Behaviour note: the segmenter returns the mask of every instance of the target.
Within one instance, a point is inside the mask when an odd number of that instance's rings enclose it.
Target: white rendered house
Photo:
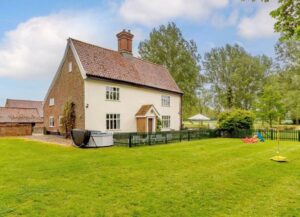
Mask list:
[[[76,121],[76,128],[114,132],[155,132],[159,118],[163,131],[175,130],[179,130],[181,126],[181,107],[182,93],[166,68],[160,65],[154,64],[137,58],[132,55],[132,41],[133,35],[128,31],[124,30],[117,35],[118,41],[118,51],[114,51],[73,39],[68,39],[65,54],[46,96],[44,104],[44,119],[46,130],[50,132],[60,132],[63,108],[66,101],[71,101],[75,103]]]

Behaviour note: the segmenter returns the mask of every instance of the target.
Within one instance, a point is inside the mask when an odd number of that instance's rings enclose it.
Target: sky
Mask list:
[[[267,55],[275,58],[274,46],[278,40],[278,34],[274,33],[273,26],[275,21],[269,15],[270,11],[277,7],[277,0],[271,0],[267,3],[258,2],[254,3],[248,0],[127,0],[43,0],[0,0],[0,106],[4,105],[6,98],[20,99],[43,100],[63,56],[67,38],[71,37],[107,48],[117,50],[116,34],[124,29],[130,29],[134,36],[134,55],[138,57],[138,46],[139,42],[147,39],[152,29],[168,22],[175,22],[187,40],[194,40],[197,44],[199,52],[202,56],[213,48],[236,43],[243,47],[253,55]]]

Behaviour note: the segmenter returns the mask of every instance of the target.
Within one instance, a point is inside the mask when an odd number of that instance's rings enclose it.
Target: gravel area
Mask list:
[[[59,145],[71,147],[72,145],[72,140],[70,139],[66,139],[62,136],[54,135],[34,135],[30,136],[27,136],[23,137],[23,138],[31,140],[44,142],[46,143],[57,144]]]

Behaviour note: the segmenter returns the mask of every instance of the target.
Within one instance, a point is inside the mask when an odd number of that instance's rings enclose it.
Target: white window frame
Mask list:
[[[166,95],[162,95],[161,98],[161,103],[162,107],[170,107],[170,101],[171,97]]]
[[[169,115],[162,115],[161,121],[162,123],[162,128],[165,129],[170,129],[171,127],[171,116]]]
[[[49,106],[54,106],[55,104],[55,99],[54,98],[50,98],[49,101]]]
[[[120,88],[111,86],[106,86],[105,96],[106,100],[113,101],[119,101],[120,99]]]
[[[105,120],[106,120],[105,124],[106,126],[106,130],[120,130],[120,126],[121,122],[120,118],[120,114],[114,113],[107,113],[106,116]]]
[[[49,127],[52,127],[50,128],[55,127],[55,120],[53,116],[50,116],[49,119]]]
[[[59,122],[59,125],[60,127],[63,126],[62,121],[63,116],[61,115],[59,115],[59,120],[58,118]]]
[[[71,60],[68,64],[68,72],[72,72],[72,62]]]

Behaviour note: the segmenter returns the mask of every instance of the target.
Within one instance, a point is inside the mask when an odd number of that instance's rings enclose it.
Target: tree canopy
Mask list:
[[[270,15],[274,18],[276,19],[276,23],[274,25],[274,30],[279,33],[281,33],[280,41],[293,40],[300,40],[300,1],[298,0],[278,0],[279,6],[278,8],[272,11],[271,11]],[[263,2],[268,2],[271,0],[260,0]],[[256,0],[252,0],[253,2]]]
[[[183,36],[179,28],[173,22],[166,25],[162,25],[157,28],[154,28],[147,39],[139,44],[139,53],[142,59],[148,60],[148,61],[165,66],[170,72],[180,88],[184,92],[183,101],[183,114],[185,118],[189,115],[196,105],[197,100],[195,91],[199,85],[200,79],[199,75],[200,69],[199,61],[201,56],[198,53],[196,43],[193,41],[187,41]]]
[[[203,63],[204,69],[204,75],[208,86],[212,96],[212,100],[214,101],[215,108],[220,111],[226,109],[236,108],[247,109],[245,110],[252,109],[256,98],[261,91],[264,82],[269,72],[271,61],[268,57],[262,56],[254,57],[247,53],[243,48],[238,45],[231,45],[227,44],[225,47],[215,48],[205,54]]]

